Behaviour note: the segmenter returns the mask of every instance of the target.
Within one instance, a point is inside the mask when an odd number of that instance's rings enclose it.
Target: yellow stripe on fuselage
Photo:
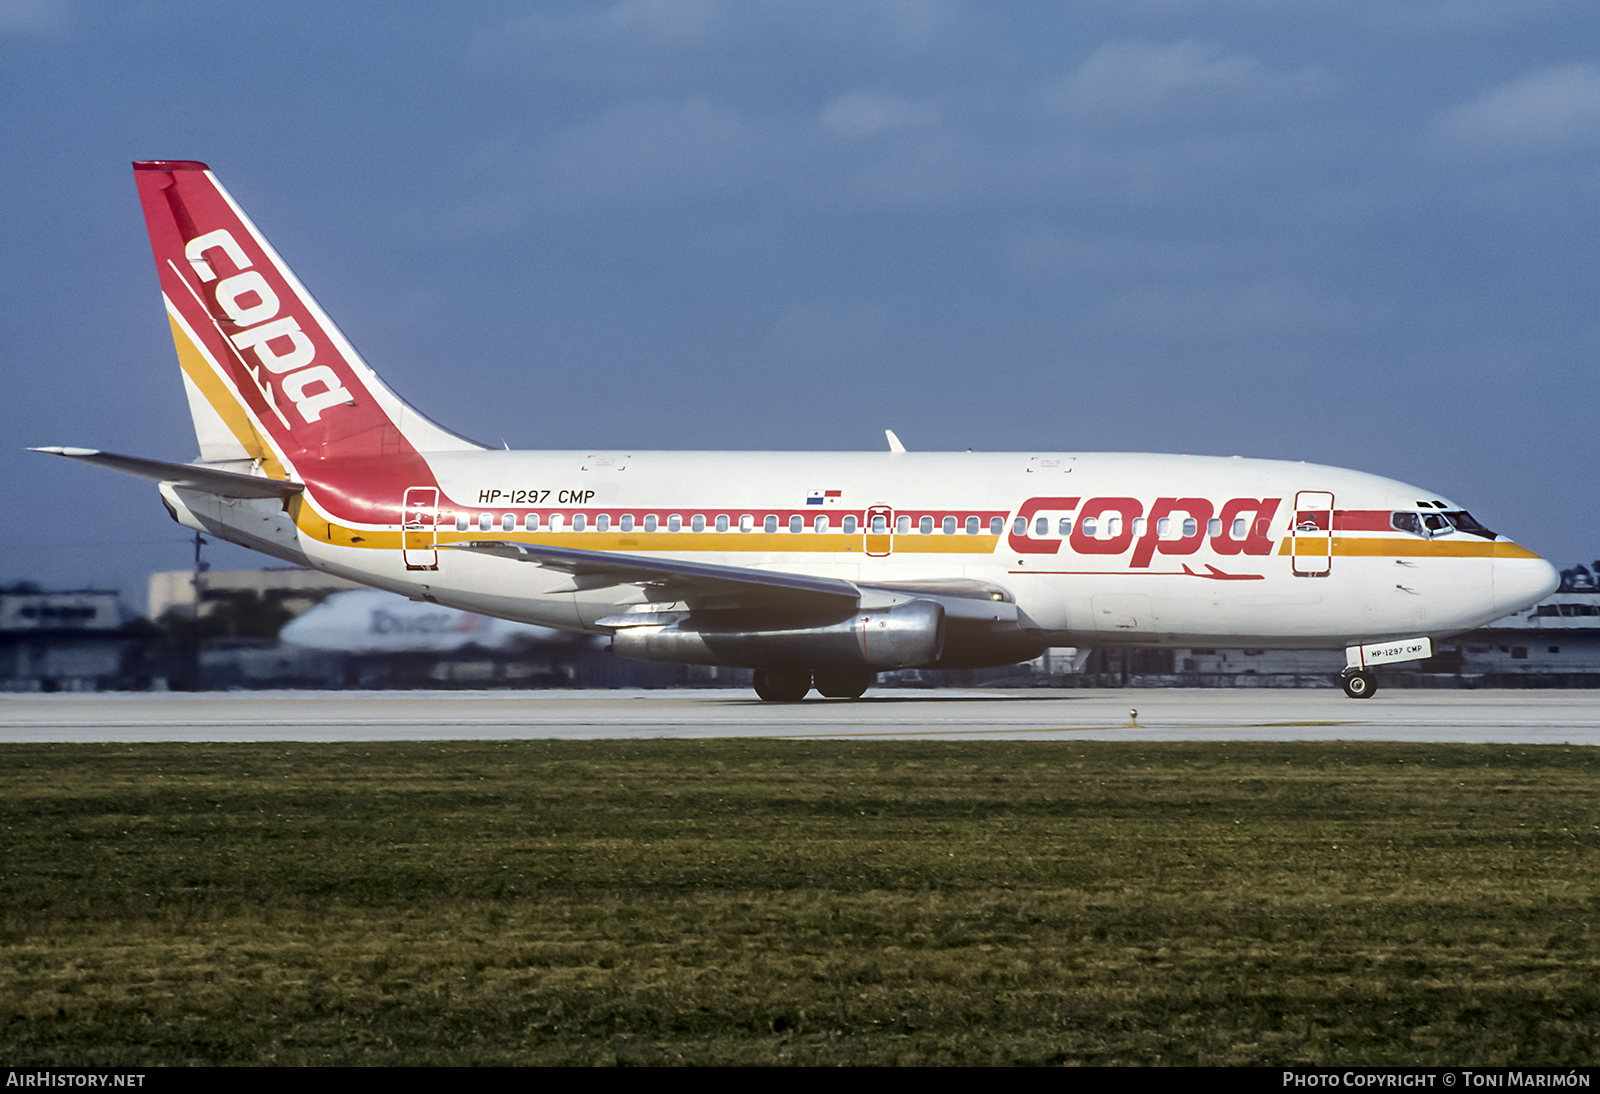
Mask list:
[[[1430,540],[1390,538],[1334,538],[1332,554],[1338,556],[1466,557],[1505,558],[1540,558],[1537,554],[1518,544],[1504,541],[1490,542],[1478,540]],[[1320,556],[1326,549],[1327,540],[1309,540],[1303,537],[1297,541],[1291,538],[1284,539],[1277,553],[1281,556]]]

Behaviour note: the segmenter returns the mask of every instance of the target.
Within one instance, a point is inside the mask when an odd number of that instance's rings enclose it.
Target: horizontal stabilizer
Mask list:
[[[236,498],[287,498],[305,490],[301,483],[254,476],[197,465],[168,462],[99,451],[92,449],[64,447],[40,447],[33,450],[103,467],[121,473],[156,482],[162,482],[223,497]]]

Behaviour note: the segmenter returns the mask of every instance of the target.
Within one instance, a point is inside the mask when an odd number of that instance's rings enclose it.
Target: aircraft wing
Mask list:
[[[661,600],[683,601],[695,607],[735,607],[782,606],[798,609],[837,610],[856,606],[861,590],[853,583],[839,579],[610,552],[592,551],[504,541],[474,541],[450,546],[454,549],[524,561],[573,575],[572,591],[620,585],[646,586],[662,592]]]
[[[301,483],[254,476],[197,465],[176,463],[123,455],[91,449],[64,447],[39,447],[32,450],[91,464],[154,482],[163,482],[224,497],[237,498],[283,498],[302,492],[305,486]]]
[[[902,583],[855,583],[835,578],[610,552],[592,551],[495,540],[450,545],[454,549],[530,562],[573,575],[572,591],[619,585],[634,585],[658,590],[660,600],[684,601],[692,608],[787,608],[793,610],[832,611],[862,607],[864,600],[928,599],[941,603],[948,614],[956,618],[1014,622],[1019,616],[1011,594],[997,586],[964,579]]]

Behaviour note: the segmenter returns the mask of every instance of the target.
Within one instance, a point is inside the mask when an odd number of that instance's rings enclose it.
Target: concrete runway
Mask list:
[[[646,691],[306,692],[0,694],[0,742],[303,741],[750,737],[882,739],[1341,740],[1600,744],[1600,692],[1543,690],[1470,691],[1388,690],[1367,701],[1350,701],[1335,689],[876,690],[857,703],[813,698],[799,704],[764,704],[743,690]]]

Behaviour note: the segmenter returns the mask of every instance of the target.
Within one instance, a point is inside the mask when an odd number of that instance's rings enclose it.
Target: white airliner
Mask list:
[[[199,461],[185,465],[65,447],[44,450],[152,480],[178,523],[274,556],[422,600],[491,616],[607,637],[618,655],[648,660],[752,667],[763,700],[861,696],[880,669],[986,667],[1028,660],[1051,646],[1346,648],[1345,691],[1358,699],[1374,693],[1371,665],[1430,656],[1430,639],[1466,631],[1531,605],[1558,587],[1557,571],[1534,553],[1486,529],[1454,502],[1386,477],[1301,463],[1140,453],[908,453],[890,433],[890,451],[870,454],[492,450],[447,431],[407,405],[377,378],[203,163],[160,160],[133,165],[199,443]]]
[[[362,654],[412,653],[446,653],[474,647],[492,651],[516,649],[520,644],[537,643],[541,644],[595,641],[569,632],[460,611],[440,605],[413,601],[380,590],[366,589],[337,593],[285,625],[280,633],[281,641],[301,648]]]

